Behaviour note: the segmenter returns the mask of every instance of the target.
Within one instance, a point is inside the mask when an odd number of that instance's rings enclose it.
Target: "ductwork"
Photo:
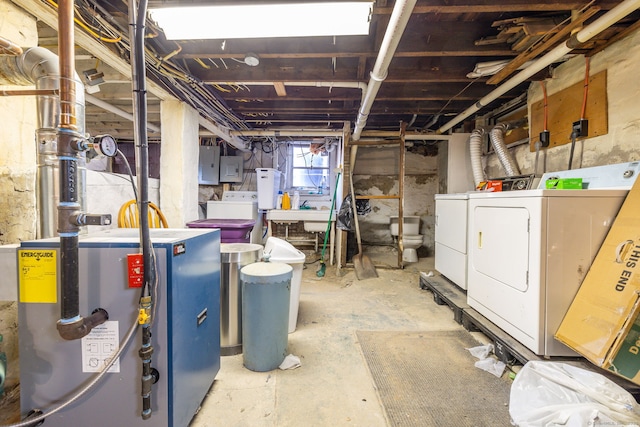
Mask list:
[[[574,34],[564,43],[556,47],[543,56],[536,60],[528,67],[523,70],[494,90],[438,129],[438,133],[444,133],[462,121],[531,77],[538,72],[554,63],[577,47],[581,44],[589,40],[618,21],[634,11],[640,7],[640,0],[626,0],[617,5],[599,18],[578,32]]]
[[[72,0],[61,0],[58,7],[59,25],[58,45],[60,56],[40,47],[31,48],[19,56],[0,57],[0,83],[15,85],[36,85],[37,93],[38,128],[36,134],[38,154],[37,189],[37,202],[40,215],[38,237],[60,236],[60,302],[61,316],[56,325],[62,339],[73,340],[84,337],[95,327],[108,319],[107,311],[99,308],[86,318],[79,315],[79,280],[78,245],[80,228],[90,216],[83,213],[83,205],[85,189],[82,173],[86,148],[84,118],[84,87],[74,69],[73,4]]]
[[[517,164],[508,151],[504,139],[505,134],[510,127],[510,125],[506,123],[500,123],[493,128],[489,134],[492,145],[497,156],[508,177],[520,175],[520,171]]]
[[[59,201],[59,169],[57,151],[57,129],[60,124],[60,102],[58,94],[60,89],[59,81],[60,71],[58,56],[47,49],[40,47],[28,48],[23,54],[16,56],[0,56],[0,84],[26,86],[35,84],[37,91],[48,91],[48,94],[40,94],[36,96],[37,110],[37,128],[36,132],[37,150],[37,179],[36,194],[38,217],[37,234],[38,238],[47,238],[57,236],[57,205]],[[76,90],[74,102],[76,111],[76,126],[78,134],[84,134],[84,90]],[[79,188],[84,190],[84,158],[80,159]],[[85,193],[81,190],[78,202],[83,209],[85,205]],[[79,76],[75,73],[75,81],[80,82]]]
[[[482,146],[484,131],[483,129],[475,129],[471,134],[469,140],[470,154],[471,164],[474,181],[476,187],[482,182],[486,180],[484,174],[482,163],[481,155],[482,151]]]
[[[416,0],[397,0],[395,4],[373,70],[370,74],[370,80],[361,106],[358,115],[352,138],[355,141],[359,140],[368,118],[369,113],[382,82],[386,79],[389,65],[394,55],[400,40],[416,3]]]

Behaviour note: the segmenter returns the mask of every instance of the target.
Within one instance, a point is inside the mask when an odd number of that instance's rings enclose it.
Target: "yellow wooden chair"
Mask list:
[[[130,200],[122,205],[119,211],[118,218],[118,227],[123,228],[139,228],[139,212],[136,200]],[[148,206],[149,226],[151,228],[168,228],[168,224],[166,218],[160,210],[158,206],[151,202],[150,201]]]

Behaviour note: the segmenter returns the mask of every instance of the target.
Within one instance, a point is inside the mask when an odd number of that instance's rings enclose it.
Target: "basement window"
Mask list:
[[[328,184],[330,181],[332,164],[335,164],[333,149],[323,141],[322,143],[306,142],[298,142],[290,143],[288,147],[289,167],[288,181],[287,186],[290,188],[311,194],[328,194]]]

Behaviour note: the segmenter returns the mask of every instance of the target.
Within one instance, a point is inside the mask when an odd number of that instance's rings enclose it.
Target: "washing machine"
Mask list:
[[[512,192],[470,193],[468,204],[468,277],[467,298],[470,306],[535,353],[542,356],[577,356],[575,352],[552,338],[575,295],[639,171],[640,163],[635,163],[587,169],[544,174],[539,185],[544,186],[547,179],[567,177],[590,177],[582,182],[588,190],[556,190],[538,189]]]
[[[435,194],[435,269],[452,282],[464,290],[467,290],[467,219],[468,201],[469,197],[467,193],[460,193],[456,194]]]
[[[258,193],[251,191],[225,191],[220,201],[208,201],[206,216],[210,219],[221,219],[225,220],[229,219],[240,220],[254,220],[255,224],[251,232],[250,243],[263,244],[263,214],[258,208]]]

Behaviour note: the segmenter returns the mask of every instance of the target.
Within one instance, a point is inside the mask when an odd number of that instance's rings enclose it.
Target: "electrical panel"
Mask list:
[[[243,156],[221,156],[220,159],[220,182],[242,182],[243,174]]]
[[[220,146],[199,146],[199,157],[198,180],[199,184],[215,185],[219,184],[220,160]]]

